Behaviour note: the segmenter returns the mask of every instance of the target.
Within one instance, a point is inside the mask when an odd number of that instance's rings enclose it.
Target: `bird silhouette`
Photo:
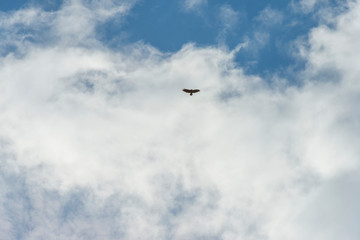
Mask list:
[[[194,93],[196,93],[200,91],[199,89],[183,89],[183,91],[190,94],[191,97],[193,94]]]

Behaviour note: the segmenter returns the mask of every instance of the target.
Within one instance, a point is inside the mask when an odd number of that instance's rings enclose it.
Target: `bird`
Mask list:
[[[199,89],[183,89],[184,92],[189,93],[190,93],[190,97],[191,95],[192,97],[193,93],[196,93],[200,91]]]

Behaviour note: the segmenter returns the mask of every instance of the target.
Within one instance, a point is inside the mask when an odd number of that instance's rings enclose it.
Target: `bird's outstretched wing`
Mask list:
[[[183,89],[184,92],[189,93],[190,93],[190,95],[191,97],[193,93],[196,93],[200,91],[199,89]]]

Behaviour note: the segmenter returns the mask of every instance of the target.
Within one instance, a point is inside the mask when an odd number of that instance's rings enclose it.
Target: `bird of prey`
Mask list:
[[[199,89],[183,89],[184,92],[189,93],[190,93],[190,95],[191,97],[193,93],[196,93],[200,91]]]

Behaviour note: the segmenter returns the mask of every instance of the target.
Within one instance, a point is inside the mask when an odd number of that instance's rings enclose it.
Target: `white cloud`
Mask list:
[[[232,8],[231,6],[226,4],[227,5],[223,5],[220,9],[219,16],[220,21],[224,28],[229,29],[230,29],[236,25],[239,19],[239,13]]]
[[[119,3],[116,3],[110,0],[93,1],[89,1],[85,4],[81,3],[83,1],[73,0],[65,4],[61,10],[58,13],[55,24],[55,33],[57,37],[64,41],[71,42],[75,43],[82,42],[90,37],[94,37],[94,31],[97,23],[101,23],[109,19],[109,18],[117,16],[117,17],[125,15],[129,10],[132,4],[129,0],[128,2],[124,1]]]
[[[320,1],[317,0],[302,0],[299,2],[301,6],[305,11],[309,11],[313,9],[316,3]]]
[[[53,44],[62,45],[92,45],[96,44],[96,34],[95,32],[97,25],[103,23],[112,18],[116,17],[120,19],[128,13],[135,1],[127,1],[117,2],[109,0],[96,0],[86,1],[73,0],[69,1],[65,1],[61,8],[57,11],[53,12],[47,12],[33,7],[19,10],[13,13],[0,13],[0,26],[2,30],[0,33],[2,50],[0,54],[7,54],[11,49],[16,48],[18,53],[21,53],[27,49],[27,44],[32,43],[37,43],[41,45],[49,45]]]
[[[279,11],[275,9],[269,8],[271,7],[266,7],[266,8],[262,10],[256,18],[256,20],[260,22],[264,25],[266,26],[270,26],[280,24],[282,23],[284,17],[282,12]]]
[[[218,16],[221,28],[218,35],[218,39],[219,43],[225,45],[227,36],[228,35],[230,31],[234,30],[234,27],[238,24],[240,16],[240,13],[234,10],[230,5],[226,4],[221,6]]]
[[[326,3],[329,1],[327,0],[300,0],[296,1],[292,1],[291,3],[293,10],[297,11],[306,12],[304,13],[309,13],[313,11],[317,5],[321,4]]]
[[[189,11],[190,10],[197,10],[202,6],[203,6],[207,4],[207,0],[185,0],[184,3],[185,10]]]
[[[353,42],[360,36],[360,27],[358,14],[360,13],[360,9],[359,4],[350,4],[351,11],[338,17],[335,25],[335,29],[323,25],[312,31],[310,35],[310,41],[311,47],[309,51],[306,55],[312,67],[319,71],[328,70],[335,68],[340,71],[341,74],[350,75],[345,78],[346,80],[356,84],[356,78],[359,73],[355,63],[359,57],[359,46]]]
[[[44,46],[34,43],[23,45],[23,55],[6,55],[0,59],[0,162],[0,188],[5,194],[0,195],[0,235],[10,240],[20,236],[24,239],[186,239],[212,238],[235,239],[304,239],[327,230],[334,225],[343,227],[357,223],[357,216],[341,210],[327,211],[325,203],[332,207],[345,202],[353,193],[344,187],[352,183],[351,190],[359,184],[351,180],[358,174],[359,160],[360,111],[357,106],[359,91],[359,72],[355,61],[358,56],[358,4],[348,13],[339,17],[336,29],[320,26],[311,32],[309,46],[304,56],[309,60],[303,86],[272,86],[259,77],[246,75],[234,62],[234,53],[214,47],[199,47],[189,44],[174,54],[165,54],[149,46],[140,43],[128,46],[126,51],[108,49],[92,39],[94,26],[98,21],[89,16],[93,9],[78,2],[71,2],[52,15],[47,27],[64,35],[61,40]],[[341,221],[307,223],[309,219],[318,218],[322,212],[337,215]],[[183,87],[200,88],[201,92],[191,97],[180,91]],[[69,18],[80,18],[84,20],[71,27],[65,25]],[[329,81],[322,76],[330,69],[337,74]],[[349,228],[348,239],[356,239],[357,228]],[[236,14],[232,18],[224,20],[224,26],[233,26]],[[8,23],[17,13],[3,17]],[[17,27],[3,22],[2,28]],[[330,238],[326,235],[317,235],[319,240]],[[344,232],[333,229],[334,237]],[[15,30],[10,36],[16,39],[18,35]],[[83,39],[74,44],[69,39]],[[340,190],[344,197],[335,198]],[[31,16],[33,23],[41,21]]]
[[[337,177],[323,184],[310,198],[307,206],[297,217],[294,221],[301,223],[297,232],[299,239],[316,236],[319,239],[326,239],[333,240],[341,238],[352,239],[357,239],[360,233],[357,224],[359,220],[360,209],[357,203],[360,199],[359,184],[360,184],[358,171],[354,171]],[[327,228],[327,232],[323,230]],[[311,210],[316,209],[316,211]]]
[[[251,35],[247,36],[247,40],[248,44],[246,46],[247,50],[252,52],[252,54],[256,54],[269,43],[271,37],[271,33],[270,29],[281,25],[284,19],[284,14],[278,10],[270,8],[271,7],[267,7],[260,11],[259,13],[254,19],[257,26],[252,30]]]

